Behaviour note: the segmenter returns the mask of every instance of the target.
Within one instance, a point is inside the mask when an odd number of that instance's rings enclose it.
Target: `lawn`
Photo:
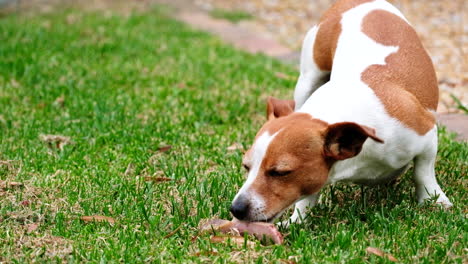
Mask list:
[[[197,227],[201,219],[214,217],[229,218],[229,204],[245,178],[241,164],[242,148],[228,148],[235,143],[247,148],[265,118],[265,99],[269,95],[285,98],[292,98],[294,80],[277,76],[297,76],[297,70],[264,56],[240,52],[205,33],[196,31],[169,18],[170,10],[156,7],[148,12],[124,16],[117,13],[68,10],[40,15],[7,15],[0,20],[0,262],[124,262],[128,263],[157,262],[235,262],[334,263],[391,262],[386,258],[366,253],[366,247],[379,248],[404,263],[461,263],[467,261],[468,227],[466,220],[468,145],[453,140],[451,135],[441,129],[437,168],[438,180],[455,207],[447,211],[431,204],[417,206],[409,173],[392,185],[374,189],[342,185],[327,187],[321,204],[312,210],[306,223],[283,231],[286,236],[285,244],[280,246],[245,245],[210,243],[210,236],[198,234]],[[105,222],[83,221],[81,216],[110,216]],[[59,135],[65,137],[56,139],[46,135]]]

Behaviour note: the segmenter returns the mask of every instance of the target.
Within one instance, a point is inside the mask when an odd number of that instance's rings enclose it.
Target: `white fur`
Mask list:
[[[269,132],[264,132],[255,142],[252,148],[253,153],[250,160],[245,161],[250,167],[247,180],[241,188],[235,197],[233,201],[235,201],[239,196],[243,196],[247,198],[251,205],[251,210],[250,214],[256,219],[269,219],[264,214],[265,203],[262,197],[256,193],[250,188],[252,184],[255,180],[258,175],[260,168],[262,162],[264,158],[269,145],[275,137],[281,130],[270,136]]]
[[[296,85],[294,96],[296,111],[300,108],[311,94],[324,83],[322,78],[329,73],[325,71],[321,71],[312,59],[304,60],[306,59],[301,59],[301,63],[300,68],[301,69],[299,79]],[[313,26],[307,33],[303,42],[304,47],[313,47],[312,45],[315,41],[316,34],[318,30],[318,26]],[[313,48],[309,48],[307,49],[302,49],[301,54],[301,58],[313,58]]]
[[[301,59],[301,71],[294,95],[297,111],[310,114],[314,117],[330,123],[349,121],[375,128],[378,137],[383,139],[386,143],[380,144],[370,139],[366,141],[360,154],[353,158],[337,162],[331,167],[327,184],[332,184],[339,181],[360,182],[377,182],[381,179],[387,178],[403,171],[411,161],[415,160],[415,174],[414,178],[419,202],[436,195],[439,203],[450,206],[450,202],[436,181],[434,170],[434,165],[437,149],[437,126],[422,136],[387,114],[384,106],[371,88],[361,81],[361,73],[372,64],[385,64],[385,58],[397,51],[399,47],[391,46],[385,46],[374,41],[361,31],[361,24],[364,17],[370,12],[377,9],[382,9],[397,15],[404,19],[403,15],[394,7],[385,1],[379,0],[373,2],[365,3],[345,12],[341,21],[342,31],[338,41],[329,82],[323,85],[317,81],[324,77],[325,72],[319,71],[313,60],[313,48],[317,27],[312,28],[305,37]],[[306,207],[316,204],[317,197],[310,198],[296,203],[296,209],[290,220],[294,222],[300,220]]]

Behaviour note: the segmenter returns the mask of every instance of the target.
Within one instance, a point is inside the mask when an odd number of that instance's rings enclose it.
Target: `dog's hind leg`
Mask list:
[[[445,207],[448,208],[453,205],[442,190],[437,182],[435,175],[435,163],[437,151],[437,134],[435,129],[433,140],[430,145],[427,149],[414,158],[414,181],[416,188],[416,194],[419,203],[425,202],[423,201],[432,197],[438,197],[436,202],[441,204]]]
[[[320,70],[314,60],[314,47],[316,35],[318,30],[317,25],[309,30],[305,37],[303,42],[301,54],[300,69],[300,75],[297,82],[294,93],[295,107],[296,110],[300,108],[310,96],[313,92],[328,81],[330,76],[330,72]]]

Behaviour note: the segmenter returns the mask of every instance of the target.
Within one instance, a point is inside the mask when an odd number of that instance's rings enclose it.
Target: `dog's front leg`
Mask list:
[[[312,195],[307,196],[304,198],[295,203],[295,206],[293,214],[290,218],[291,219],[282,222],[281,221],[279,225],[283,227],[287,227],[292,223],[302,223],[302,222],[306,216],[306,213],[307,209],[314,207],[316,205],[320,195],[321,194],[317,193]]]

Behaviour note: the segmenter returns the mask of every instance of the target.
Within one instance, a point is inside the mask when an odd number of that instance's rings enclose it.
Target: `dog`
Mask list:
[[[294,203],[295,209],[288,223],[301,222],[306,209],[317,203],[322,187],[339,182],[347,182],[370,185],[387,182],[403,174],[413,160],[414,164],[414,181],[418,203],[435,196],[436,202],[448,207],[453,206],[436,181],[434,166],[437,150],[437,128],[434,114],[438,101],[438,85],[433,64],[414,30],[397,8],[382,0],[338,0],[322,17],[318,25],[309,30],[303,41],[300,64],[300,73],[294,92],[294,101],[269,98],[267,104],[267,121],[257,134],[251,148],[247,150],[243,158],[243,165],[248,173],[247,179],[233,200],[230,210],[237,219],[251,222],[256,221],[272,222]]]

